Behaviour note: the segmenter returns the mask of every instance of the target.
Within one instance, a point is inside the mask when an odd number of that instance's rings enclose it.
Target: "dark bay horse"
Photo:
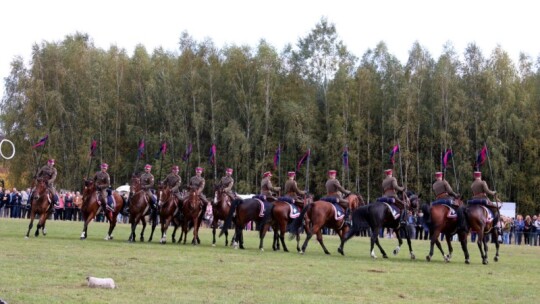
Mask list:
[[[39,230],[41,229],[44,236],[46,235],[45,223],[50,212],[52,208],[50,202],[52,199],[45,180],[41,179],[37,179],[35,189],[32,193],[31,207],[30,218],[30,222],[26,236],[27,239],[31,230],[33,226],[33,221],[38,213],[40,217],[35,233],[35,237],[39,237]]]
[[[427,261],[431,261],[434,251],[434,244],[439,249],[444,258],[445,262],[449,262],[453,254],[452,239],[453,235],[457,233],[464,253],[466,251],[467,231],[463,230],[459,230],[458,219],[458,213],[448,206],[443,204],[437,204],[433,205],[425,204],[421,206],[425,223],[428,225],[431,237],[430,244],[430,251],[426,258]],[[445,236],[448,248],[448,255],[445,255],[440,242],[439,237],[441,233]],[[456,198],[455,201],[459,208],[462,208],[463,202],[460,198]],[[464,216],[462,213],[460,216]],[[463,221],[465,219],[459,219]]]
[[[479,204],[468,204],[467,208],[465,209],[466,221],[470,230],[477,233],[477,243],[482,259],[482,264],[488,264],[488,258],[487,254],[488,250],[488,237],[491,233],[491,237],[495,240],[496,253],[494,257],[496,263],[499,259],[499,243],[498,239],[499,233],[497,229],[493,226],[494,218],[491,218],[491,215],[487,208]],[[469,264],[470,262],[467,249],[465,246],[465,263]],[[500,216],[496,213],[493,217]]]
[[[336,211],[332,203],[320,200],[306,206],[303,210],[300,216],[300,219],[304,219],[305,223],[306,238],[299,252],[303,254],[304,253],[311,238],[315,234],[320,245],[325,253],[329,255],[330,253],[325,246],[323,240],[321,229],[325,227],[335,230],[342,241],[349,228],[345,216],[339,219],[336,214]],[[359,206],[364,204],[364,200],[361,195],[355,194],[351,194],[345,198],[348,200],[350,212],[354,212]],[[299,227],[298,224],[301,221],[295,221],[292,227],[291,226],[292,231],[297,233]]]
[[[107,207],[102,205],[98,198],[98,194],[94,182],[91,180],[85,180],[84,185],[82,201],[81,212],[84,222],[84,226],[80,237],[81,241],[87,238],[87,229],[89,224],[99,212],[100,208],[104,210],[105,215],[109,222],[109,229],[105,240],[112,240],[113,236],[112,234],[117,222],[117,217],[124,205],[123,197],[115,191],[112,192],[112,197],[114,201],[114,211],[110,211],[105,208]]]
[[[191,187],[189,190],[188,195],[183,204],[182,211],[184,219],[182,223],[182,234],[180,240],[185,236],[184,240],[184,244],[186,243],[187,235],[191,225],[193,225],[193,235],[192,244],[196,245],[200,244],[200,240],[198,235],[198,231],[200,227],[204,213],[203,212],[204,208],[203,203],[199,197],[199,194],[196,188]]]
[[[146,226],[146,220],[145,216],[149,213],[150,209],[151,200],[143,189],[141,189],[140,181],[140,177],[136,176],[133,176],[131,182],[131,191],[134,193],[129,202],[129,222],[131,225],[131,233],[128,242],[136,242],[136,227],[140,221],[143,226],[140,235],[140,241],[143,242],[144,240],[144,233]],[[151,219],[154,224],[152,225],[156,225],[156,216],[150,216],[154,219]]]
[[[213,216],[212,225],[211,223],[213,237],[212,246],[215,246],[216,240],[216,230],[218,227],[218,221],[221,220],[225,221],[229,213],[231,205],[231,200],[229,196],[224,190],[223,192],[223,187],[216,187],[215,192],[215,198],[216,204],[212,206]],[[228,232],[226,229],[225,234],[225,246],[228,246]]]
[[[282,246],[284,251],[288,253],[288,249],[285,243],[285,234],[287,231],[287,226],[292,224],[295,219],[300,217],[300,214],[295,215],[298,217],[291,217],[292,213],[291,214],[292,208],[290,203],[278,199],[277,201],[273,202],[274,208],[273,206],[271,217],[271,221],[267,223],[265,228],[266,230],[271,226],[272,226],[274,233],[273,245],[272,246],[273,250],[279,250],[279,242],[281,241]],[[313,203],[313,199],[312,195],[305,195],[302,203],[297,205],[301,211],[309,204]],[[297,250],[300,251],[299,245],[299,234],[296,234],[297,240]]]
[[[371,239],[370,254],[372,258],[376,258],[374,250],[374,245],[376,244],[384,258],[389,258],[379,242],[378,237],[382,228],[392,228],[394,231],[398,240],[398,246],[393,250],[394,256],[398,254],[403,242],[399,231],[403,231],[406,237],[411,259],[416,259],[412,249],[410,237],[405,226],[400,225],[400,219],[395,217],[392,211],[392,207],[388,203],[380,202],[374,202],[359,208],[353,212],[353,225],[341,242],[338,252],[344,255],[344,246],[345,242],[354,236],[359,234],[362,228],[367,224],[371,229]],[[413,191],[408,191],[403,196],[403,200],[404,206],[399,206],[408,210],[417,210],[419,197]]]
[[[162,203],[159,213],[161,226],[161,230],[162,236],[160,241],[161,245],[166,243],[166,235],[169,225],[172,223],[174,227],[174,233],[180,224],[178,217],[181,209],[181,203],[176,195],[172,191],[171,187],[164,187],[160,192],[160,200]],[[173,240],[174,243],[174,237]]]
[[[232,240],[234,248],[244,249],[243,230],[249,222],[255,222],[259,233],[260,242],[259,249],[264,252],[263,242],[266,232],[264,228],[266,223],[270,220],[273,207],[272,203],[267,203],[255,198],[245,199],[246,200],[238,199],[233,200],[229,213],[220,233],[220,236],[227,233],[228,228],[234,220],[235,228],[235,234]],[[262,213],[264,207],[264,215]]]

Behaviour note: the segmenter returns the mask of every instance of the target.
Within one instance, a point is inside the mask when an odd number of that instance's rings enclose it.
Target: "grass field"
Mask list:
[[[112,242],[103,240],[108,226],[102,223],[92,223],[89,228],[89,238],[84,241],[79,240],[82,223],[47,221],[48,235],[43,237],[24,239],[29,220],[13,220],[1,218],[0,223],[0,298],[11,303],[387,303],[391,302],[424,303],[523,303],[536,301],[537,289],[537,277],[540,272],[540,247],[518,246],[501,246],[499,263],[493,262],[494,245],[489,246],[490,264],[482,265],[476,244],[469,244],[471,264],[465,265],[460,246],[456,242],[452,263],[444,263],[440,253],[436,253],[432,262],[426,262],[425,257],[429,249],[427,241],[412,241],[417,260],[410,260],[406,244],[399,254],[388,259],[374,259],[369,258],[369,243],[367,238],[353,238],[345,247],[346,257],[337,253],[338,237],[325,236],[325,244],[333,255],[325,256],[316,240],[312,240],[305,255],[271,251],[271,238],[265,238],[265,252],[258,251],[258,239],[255,233],[250,232],[245,235],[246,250],[236,250],[224,247],[224,240],[219,238],[217,247],[211,247],[211,230],[201,229],[201,246],[171,244],[161,245],[156,241],[152,243],[127,243],[130,228],[124,224],[117,225]],[[87,275],[113,278],[118,287],[113,290],[87,288],[85,279]],[[389,254],[397,243],[396,239],[382,239],[382,245]],[[288,241],[289,250],[296,248],[294,241]]]

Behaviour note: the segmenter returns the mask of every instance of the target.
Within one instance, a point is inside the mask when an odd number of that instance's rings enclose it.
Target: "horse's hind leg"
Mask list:
[[[325,246],[323,241],[322,232],[320,228],[318,227],[317,226],[317,230],[313,229],[318,232],[315,234],[317,235],[317,239],[322,248],[325,253],[325,254],[330,255],[330,253]]]
[[[458,235],[461,246],[464,253],[465,258],[465,262],[466,264],[470,264],[470,258],[467,246],[467,239],[468,233],[466,232],[459,232]]]
[[[103,239],[107,240],[111,240],[113,239],[113,235],[112,234],[115,228],[117,220],[117,218],[118,217],[114,216],[114,212],[111,216],[110,220],[109,218],[110,223],[108,232],[105,238]]]
[[[376,256],[374,250],[374,245],[377,245],[381,253],[385,259],[389,257],[387,255],[386,253],[382,247],[379,242],[378,236],[380,228],[378,229],[372,229],[371,241],[371,245],[370,252],[372,258],[376,258]]]
[[[486,254],[485,254],[483,249],[484,241],[484,236],[483,232],[478,232],[477,239],[478,237],[477,244],[477,245],[479,249],[483,264],[488,264],[488,262],[486,258]]]
[[[494,261],[497,262],[498,262],[499,258],[499,238],[498,240],[499,235],[497,230],[495,229],[494,229],[491,237],[495,239],[495,243],[496,253],[494,257]]]
[[[448,255],[445,256],[445,260],[446,262],[450,262],[450,260],[452,257],[453,252],[453,248],[451,242],[452,244],[452,237],[453,237],[451,233],[446,233],[445,237],[446,239],[449,252]]]
[[[286,245],[285,240],[286,228],[286,224],[284,225],[282,225],[279,235],[279,239],[280,239],[283,249],[284,252],[289,252],[289,251]],[[279,251],[279,242],[277,245]]]
[[[140,235],[140,241],[143,242],[144,242],[144,234],[147,223],[145,217],[143,216],[141,217],[142,229]]]

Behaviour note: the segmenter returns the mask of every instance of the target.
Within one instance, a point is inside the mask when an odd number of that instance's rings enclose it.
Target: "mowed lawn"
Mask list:
[[[314,237],[303,256],[296,253],[296,242],[287,240],[290,253],[271,251],[271,237],[265,238],[265,252],[258,251],[258,237],[253,231],[245,234],[246,250],[236,250],[224,246],[224,238],[219,239],[216,247],[211,247],[211,229],[201,229],[202,244],[198,246],[171,244],[170,239],[166,245],[159,244],[160,233],[157,228],[153,243],[128,243],[129,225],[118,224],[112,241],[103,240],[109,225],[102,223],[90,223],[88,240],[79,240],[82,222],[47,221],[48,236],[25,238],[29,220],[13,220],[0,218],[0,298],[10,303],[383,303],[396,302],[421,303],[523,303],[536,301],[538,277],[540,270],[540,247],[518,246],[501,246],[499,263],[493,262],[494,244],[490,244],[490,264],[482,265],[476,244],[469,243],[472,264],[466,266],[459,243],[454,244],[453,262],[445,263],[437,251],[432,262],[426,262],[425,257],[429,249],[429,241],[412,241],[417,260],[411,260],[405,243],[397,257],[391,254],[397,239],[382,239],[382,244],[390,257],[384,260],[376,249],[378,259],[374,260],[369,257],[369,239],[355,237],[346,244],[344,257],[336,252],[340,240],[335,236],[324,236],[325,242],[332,255],[326,257]],[[118,287],[114,290],[92,289],[86,286],[86,276],[109,277],[114,279]]]

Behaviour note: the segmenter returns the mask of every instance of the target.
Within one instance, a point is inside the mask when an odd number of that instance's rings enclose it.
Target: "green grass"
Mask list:
[[[290,253],[271,251],[271,238],[265,238],[265,252],[258,251],[258,237],[252,232],[245,234],[246,250],[236,250],[224,247],[224,238],[219,239],[217,247],[211,247],[211,230],[201,229],[201,246],[171,244],[169,231],[169,243],[160,246],[158,228],[153,243],[127,243],[130,228],[124,224],[117,225],[113,241],[103,241],[108,225],[101,223],[90,223],[88,240],[79,240],[82,223],[47,221],[48,236],[24,239],[29,220],[12,220],[1,218],[0,223],[0,298],[11,303],[379,303],[397,302],[418,303],[522,303],[535,301],[536,277],[540,270],[540,247],[518,246],[501,246],[499,263],[493,262],[494,246],[489,247],[490,264],[482,265],[476,244],[468,244],[472,263],[466,266],[459,244],[455,243],[453,261],[445,264],[437,251],[432,262],[426,262],[425,257],[429,249],[428,241],[412,241],[417,260],[410,260],[406,244],[398,255],[385,259],[379,258],[373,261],[369,256],[369,243],[367,238],[353,238],[345,247],[346,257],[337,254],[338,238],[334,236],[324,236],[326,246],[333,254],[325,256],[316,240],[311,241],[304,256],[297,254],[294,240],[288,242]],[[113,278],[118,286],[116,290],[89,289],[85,279],[87,275]],[[396,239],[383,239],[382,244],[389,255],[396,244]]]

